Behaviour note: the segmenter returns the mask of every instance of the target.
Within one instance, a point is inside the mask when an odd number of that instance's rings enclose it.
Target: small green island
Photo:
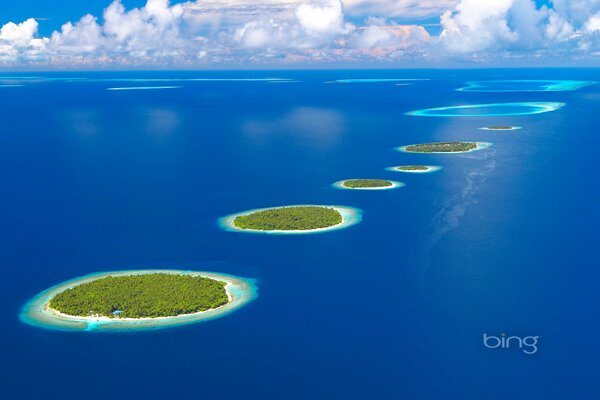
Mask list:
[[[389,180],[381,179],[348,179],[334,183],[333,186],[339,189],[360,190],[381,190],[392,189],[400,187],[405,185],[403,183]]]
[[[441,168],[440,166],[428,165],[402,165],[400,166],[389,167],[385,169],[393,172],[418,173],[428,173],[440,170]]]
[[[78,285],[59,293],[50,300],[48,307],[53,310],[70,316],[121,318],[146,318],[169,317],[206,311],[225,305],[229,301],[225,288],[227,283],[200,276],[156,273],[152,274],[120,276],[109,276]]]
[[[342,186],[349,188],[378,188],[389,187],[393,186],[392,182],[387,180],[379,179],[351,179],[343,181]]]
[[[405,166],[401,166],[395,167],[396,170],[403,171],[427,171],[431,168],[430,167],[423,165],[407,165]]]
[[[325,228],[337,225],[342,223],[343,218],[340,212],[334,208],[317,206],[294,206],[290,207],[274,208],[254,212],[247,215],[240,215],[233,220],[233,224],[236,228],[265,231],[278,231],[311,230]]]
[[[23,307],[20,317],[22,322],[41,328],[74,331],[124,332],[128,331],[151,330],[201,322],[225,316],[256,298],[257,290],[253,280],[220,273],[164,269],[151,269],[94,273],[67,281],[54,286],[38,294]]]

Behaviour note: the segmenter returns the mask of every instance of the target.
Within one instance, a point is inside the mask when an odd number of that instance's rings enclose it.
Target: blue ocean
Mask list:
[[[2,306],[0,398],[9,399],[284,399],[555,400],[600,398],[599,284],[600,168],[600,84],[555,90],[493,91],[457,90],[472,82],[526,80],[600,81],[600,69],[488,69],[484,70],[412,70],[11,73],[0,74],[0,235],[3,260],[0,299]],[[89,273],[147,268],[211,271],[255,279],[259,294],[254,301],[224,317],[192,325],[140,332],[69,332],[39,328],[20,321],[21,308],[43,289]],[[220,217],[245,210],[296,204],[344,205],[362,210],[362,221],[346,229],[310,235],[261,235],[224,231],[218,223]],[[489,148],[462,154],[414,154],[397,151],[401,145],[450,141],[491,142]],[[331,184],[349,178],[383,178],[406,183],[402,188],[381,191],[339,190]],[[494,115],[494,103],[562,103],[536,114]],[[484,115],[434,116],[406,115],[413,110],[484,104]],[[387,167],[413,164],[440,165],[439,171],[423,174],[388,171]],[[518,130],[480,130],[497,125],[518,126]],[[507,346],[500,343],[505,337],[518,337]]]

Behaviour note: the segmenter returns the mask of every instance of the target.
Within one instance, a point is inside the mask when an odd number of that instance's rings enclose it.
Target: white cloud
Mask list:
[[[348,15],[352,15],[365,16],[363,15],[377,16],[409,18],[416,18],[438,17],[444,12],[457,4],[459,0],[345,0],[344,4],[347,11]]]
[[[539,8],[533,0],[197,0],[174,4],[166,0],[148,0],[143,7],[126,9],[120,0],[114,0],[104,11],[102,16],[86,15],[76,22],[68,22],[48,37],[39,37],[37,21],[30,19],[18,24],[8,23],[0,28],[0,65],[32,64],[57,66],[96,65],[214,65],[231,64],[240,65],[263,64],[378,61],[395,62],[406,59],[439,60],[446,58],[487,61],[518,57],[536,59],[597,59],[600,48],[600,0],[554,0]],[[442,31],[439,36],[432,36],[422,25],[400,23],[408,18],[430,18],[434,15],[440,16]]]
[[[17,24],[10,22],[0,28],[0,61],[8,62],[25,61],[38,58],[40,54],[44,52],[45,46],[47,40],[35,38],[38,30],[38,22],[31,18],[21,23]]]
[[[563,16],[552,10],[549,11],[548,23],[545,29],[545,33],[548,38],[552,40],[565,40],[571,37],[574,33],[574,28]]]
[[[343,6],[341,0],[332,0],[324,3],[304,3],[299,5],[295,11],[295,15],[300,25],[305,29],[310,32],[318,34],[329,34],[342,33],[347,29],[344,19]]]
[[[597,41],[589,37],[597,23],[592,16],[588,19],[589,11],[600,9],[600,0],[555,0],[538,8],[533,0],[461,0],[453,10],[446,11],[441,18],[443,30],[439,40],[450,53],[461,53],[471,58],[493,59],[500,55],[511,57],[526,57],[528,54],[535,58],[546,57],[555,59],[566,58],[596,57],[592,54],[583,54],[582,51],[588,51],[597,46]]]
[[[600,30],[600,12],[590,17],[586,22],[584,26],[585,31],[590,33],[599,32]]]
[[[507,20],[508,12],[513,4],[513,0],[494,0],[490,1],[472,0],[462,0],[453,11],[447,11],[440,17],[443,29],[441,36],[442,41],[450,51],[462,53],[478,51],[505,42],[515,42],[519,37],[509,29]]]

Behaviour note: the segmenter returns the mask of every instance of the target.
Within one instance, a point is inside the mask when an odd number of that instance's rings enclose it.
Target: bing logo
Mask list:
[[[503,333],[499,336],[492,336],[485,333],[483,335],[483,342],[484,346],[491,349],[495,349],[499,348],[503,349],[514,348],[518,348],[528,355],[535,354],[538,350],[538,341],[540,336],[528,336],[524,337],[514,336],[509,336],[505,333]]]

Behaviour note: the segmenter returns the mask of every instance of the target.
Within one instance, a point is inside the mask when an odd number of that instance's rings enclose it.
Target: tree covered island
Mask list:
[[[342,182],[342,186],[348,188],[358,189],[363,188],[382,188],[389,187],[393,186],[393,183],[387,180],[379,179],[350,179]]]
[[[513,130],[518,128],[516,128],[512,126],[497,125],[499,126],[488,126],[483,129],[492,130]]]
[[[401,166],[395,167],[396,170],[403,171],[413,171],[422,172],[427,171],[431,169],[429,166],[423,165],[407,165],[405,166]]]
[[[438,142],[434,143],[419,144],[406,146],[405,145],[404,150],[408,152],[421,153],[441,153],[464,152],[474,150],[478,148],[478,144],[475,142]]]
[[[246,215],[237,216],[233,221],[233,225],[238,228],[243,229],[266,231],[286,231],[309,230],[325,228],[340,224],[344,221],[340,212],[334,208],[319,206],[292,206],[286,207],[274,208],[252,212]]]
[[[204,277],[184,274],[153,273],[134,275],[108,276],[72,287],[59,293],[52,298],[48,305],[50,309],[72,316],[80,316],[84,317],[99,316],[117,319],[122,318],[143,318],[172,317],[180,315],[196,313],[225,305],[229,301],[224,282]]]

